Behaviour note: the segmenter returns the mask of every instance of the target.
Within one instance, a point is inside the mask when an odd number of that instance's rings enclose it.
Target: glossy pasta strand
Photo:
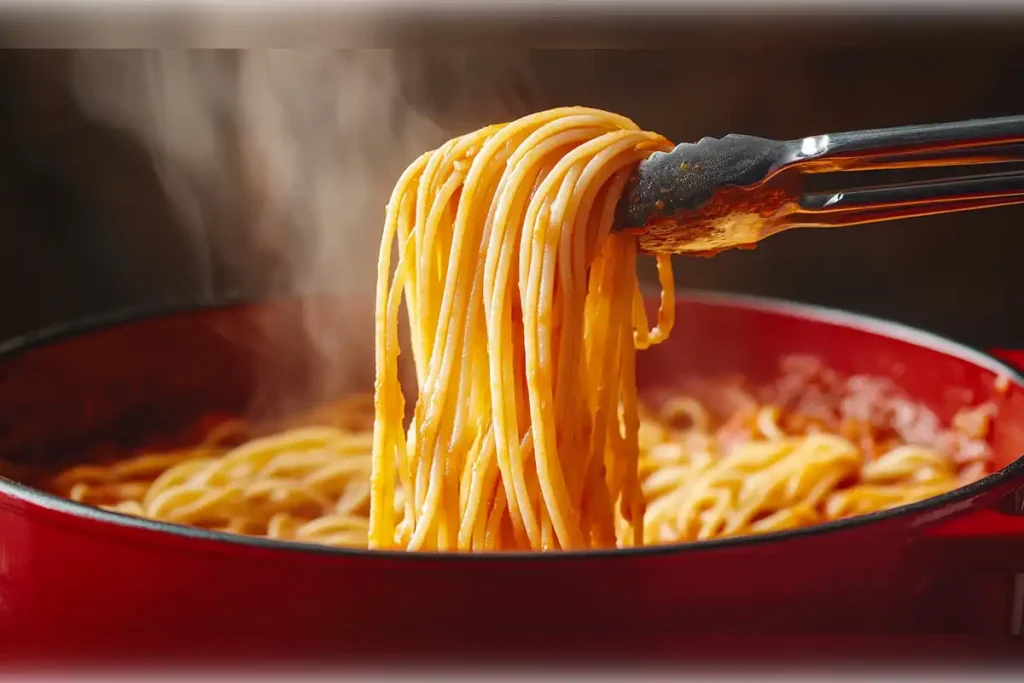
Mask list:
[[[641,131],[624,117],[581,107],[549,111],[457,138],[416,163],[422,167],[413,216],[399,202],[389,206],[388,227],[404,221],[398,230],[417,250],[407,282],[414,282],[416,315],[409,315],[419,376],[415,427],[405,448],[412,477],[409,549],[463,550],[481,535],[481,506],[494,508],[497,487],[504,491],[506,521],[487,517],[492,539],[499,528],[510,527],[515,545],[523,549],[588,548],[596,520],[582,518],[582,500],[614,502],[620,494],[586,494],[587,487],[607,485],[592,476],[591,429],[595,406],[584,398],[593,390],[583,352],[588,313],[609,305],[617,310],[636,277],[622,275],[635,259],[635,245],[621,263],[613,283],[591,289],[585,271],[608,248],[618,249],[635,238],[622,236],[610,241],[613,193],[602,191],[611,183],[619,195],[627,172],[652,151],[670,149],[667,139]],[[633,335],[633,315],[614,315],[611,329],[597,333],[615,340],[609,347],[633,359],[618,340]],[[395,520],[382,512],[370,533],[381,544],[398,543]],[[614,534],[610,510],[599,515],[604,528],[603,543]],[[390,373],[399,349],[388,346],[381,368]],[[615,455],[629,462],[616,468],[636,466],[631,449],[619,447]],[[415,174],[405,176],[397,195],[412,193]],[[618,391],[606,399],[604,409],[617,416]],[[375,450],[375,471],[393,472]],[[607,367],[609,379],[623,366],[620,358]],[[400,418],[388,415],[392,431]],[[492,435],[483,449],[484,431]],[[529,452],[522,446],[530,435]],[[485,490],[492,499],[480,501]],[[388,495],[377,485],[375,494]]]

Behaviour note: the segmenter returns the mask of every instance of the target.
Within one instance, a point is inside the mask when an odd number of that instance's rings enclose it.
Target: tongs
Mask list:
[[[883,221],[1024,203],[1024,171],[990,167],[1024,160],[1024,115],[949,123],[866,130],[780,141],[735,134],[680,145],[668,153],[656,153],[643,162],[632,177],[618,208],[616,229],[638,232],[642,251],[708,255],[734,247],[753,247],[762,239],[788,229],[800,227],[843,227]],[[948,169],[954,176],[825,191],[807,191],[808,180],[823,174],[922,169]]]

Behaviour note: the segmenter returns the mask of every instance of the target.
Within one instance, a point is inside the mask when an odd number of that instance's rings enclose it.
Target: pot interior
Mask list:
[[[0,454],[7,476],[19,479],[108,453],[125,453],[141,446],[168,447],[193,443],[210,414],[244,414],[255,418],[284,414],[351,393],[372,391],[373,376],[372,346],[351,342],[358,335],[372,341],[372,331],[359,324],[357,334],[336,316],[329,300],[282,300],[74,325],[10,343],[0,358]],[[677,389],[692,378],[741,375],[757,386],[778,377],[781,359],[795,355],[813,357],[841,374],[889,378],[946,422],[962,407],[991,401],[999,410],[990,431],[994,468],[1004,467],[1024,453],[1024,389],[1019,375],[986,356],[926,333],[857,316],[781,302],[692,293],[678,298],[675,330],[666,343],[639,353],[637,375],[641,398]]]

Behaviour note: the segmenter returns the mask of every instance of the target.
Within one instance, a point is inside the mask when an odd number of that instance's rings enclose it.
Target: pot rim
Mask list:
[[[335,556],[350,559],[402,559],[408,561],[504,562],[508,561],[551,562],[585,559],[627,559],[729,549],[776,542],[860,528],[890,518],[910,516],[968,501],[985,492],[1024,475],[1024,454],[1009,464],[979,480],[945,493],[903,506],[801,528],[743,536],[632,548],[572,551],[541,553],[524,551],[480,553],[458,552],[442,553],[340,548],[246,536],[136,517],[87,506],[0,476],[0,503],[4,495],[72,518],[159,533],[187,539],[291,553]],[[1019,388],[1024,388],[1024,373],[981,350],[914,327],[886,319],[803,302],[775,298],[685,288],[676,293],[677,304],[684,301],[761,311],[864,331],[937,351],[1005,377]],[[0,362],[44,346],[60,343],[80,336],[158,318],[223,309],[257,307],[289,299],[228,297],[217,301],[194,304],[160,304],[132,307],[109,313],[64,322],[0,342]]]

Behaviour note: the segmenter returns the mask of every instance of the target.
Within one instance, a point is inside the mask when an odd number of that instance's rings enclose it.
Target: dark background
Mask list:
[[[1024,23],[1015,18],[978,22],[955,19],[881,21],[836,17],[818,22],[677,18],[647,26],[646,50],[635,47],[638,29],[624,19],[571,23],[544,37],[544,49],[523,50],[530,23],[475,27],[476,44],[456,87],[445,77],[450,51],[439,47],[452,24],[403,27],[418,38],[401,53],[403,95],[413,106],[446,126],[463,129],[548,106],[582,104],[618,111],[678,142],[736,132],[783,138],[869,127],[1024,113]],[[0,339],[62,320],[138,304],[193,301],[211,294],[192,274],[177,215],[166,198],[145,149],[132,137],[84,117],[69,90],[70,53],[62,51],[1,51],[0,68]],[[836,231],[796,231],[771,239],[754,252],[726,253],[712,260],[679,259],[676,270],[680,285],[766,294],[830,305],[900,320],[980,346],[1024,346],[1024,303],[1021,256],[1024,252],[1024,206]],[[260,284],[227,275],[218,281],[215,294],[236,290],[259,295]],[[510,73],[499,56],[513,47],[524,52],[530,77]]]

